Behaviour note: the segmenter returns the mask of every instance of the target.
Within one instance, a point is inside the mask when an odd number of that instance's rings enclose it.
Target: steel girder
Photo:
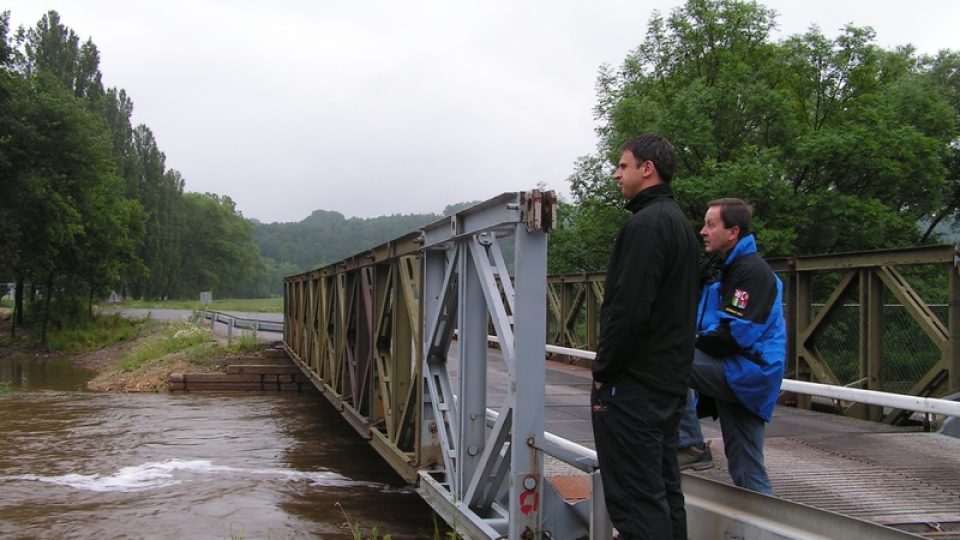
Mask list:
[[[832,385],[841,383],[817,347],[817,342],[847,299],[854,295],[859,309],[858,374],[855,382],[867,389],[881,390],[884,359],[883,348],[883,295],[889,291],[940,353],[940,359],[913,383],[907,394],[928,397],[960,391],[960,346],[956,337],[960,335],[960,268],[955,267],[954,246],[939,245],[877,251],[770,259],[771,267],[785,278],[784,303],[788,326],[788,369],[799,379],[805,378]],[[551,345],[596,350],[595,335],[598,324],[597,311],[603,292],[603,275],[598,273],[549,276],[549,307],[557,328],[550,335]],[[948,275],[948,310],[946,322],[942,321],[905,279],[898,268],[937,265]],[[813,276],[831,272],[842,272],[841,276],[825,303],[814,315]],[[847,403],[844,410],[848,414],[880,420],[880,408]],[[907,412],[896,410],[883,415],[883,420],[892,424],[901,420]],[[798,396],[799,406],[809,406],[809,396]]]
[[[544,442],[546,299],[546,233],[552,228],[556,205],[554,193],[534,191],[505,194],[426,227],[422,231],[327,267],[284,280],[285,348],[320,390],[396,470],[411,482],[419,480],[421,492],[454,527],[474,537],[581,537],[589,532],[592,513],[566,503],[544,476],[544,451],[555,447]],[[488,326],[493,328],[508,369],[508,384],[501,403],[489,404],[486,390]],[[508,261],[500,242],[509,237],[513,243],[513,259]],[[497,419],[488,423],[488,413],[494,412]]]
[[[327,398],[359,433],[408,481],[416,481],[418,469],[435,462],[428,452],[421,452],[421,415],[417,413],[422,401],[419,330],[421,277],[419,258],[419,234],[413,233],[364,253],[317,270],[286,279],[284,288],[285,348]]]
[[[588,533],[589,522],[562,500],[544,476],[544,450],[538,442],[544,439],[546,300],[546,233],[553,225],[554,194],[534,192],[505,194],[424,228],[424,369],[427,404],[423,410],[440,451],[439,469],[421,472],[421,493],[444,518],[473,537],[505,538],[578,537]],[[488,324],[494,330],[507,371],[504,395],[499,403],[487,403]],[[513,274],[503,255],[501,240],[510,237],[514,243]],[[456,328],[456,365],[448,360]],[[488,406],[496,410],[496,420],[487,424]]]
[[[602,302],[604,291],[604,275],[599,273],[585,273],[583,274],[548,276],[548,295],[549,313],[555,326],[551,333],[551,344],[564,347],[592,350],[596,351],[599,326],[599,308]]]

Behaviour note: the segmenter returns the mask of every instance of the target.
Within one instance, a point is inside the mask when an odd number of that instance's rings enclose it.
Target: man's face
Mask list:
[[[614,178],[618,184],[622,195],[627,199],[631,199],[642,190],[650,172],[649,168],[654,167],[650,161],[639,162],[630,150],[623,151],[616,170],[614,174]]]
[[[739,228],[735,226],[729,229],[726,228],[721,217],[721,206],[710,206],[705,215],[703,228],[699,231],[704,243],[706,253],[716,253],[720,255],[724,255],[737,243],[739,232]]]

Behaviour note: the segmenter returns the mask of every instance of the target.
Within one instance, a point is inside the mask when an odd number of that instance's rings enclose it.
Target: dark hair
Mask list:
[[[677,167],[677,159],[676,152],[673,146],[667,139],[656,133],[645,133],[628,140],[620,146],[620,152],[630,151],[639,163],[650,161],[654,164],[659,176],[665,183],[669,183],[673,178]]]
[[[722,198],[708,202],[708,207],[720,206],[720,215],[725,228],[729,229],[736,226],[740,229],[739,238],[743,238],[751,233],[751,225],[753,213],[753,207],[742,200],[738,198]]]

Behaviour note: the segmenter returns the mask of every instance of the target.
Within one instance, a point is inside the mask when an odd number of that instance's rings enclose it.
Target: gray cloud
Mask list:
[[[640,3],[616,0],[531,2],[489,1],[247,2],[207,0],[129,3],[112,0],[92,0],[51,6],[82,38],[91,37],[100,49],[105,85],[125,88],[135,103],[134,122],[149,125],[167,156],[167,166],[183,173],[189,190],[231,195],[244,215],[266,221],[297,221],[319,208],[362,217],[395,213],[440,212],[446,204],[531,188],[539,181],[563,193],[575,158],[595,151],[594,80],[601,63],[617,64],[642,41],[653,8],[665,13],[681,2]],[[781,34],[798,33],[816,22],[829,37],[846,22],[875,26],[881,46],[912,42],[925,52],[959,47],[950,22],[958,20],[960,5],[950,0],[916,1],[910,20],[902,18],[902,2],[843,2],[775,0],[765,3],[780,12]],[[14,25],[34,25],[45,10],[33,1],[7,1]]]

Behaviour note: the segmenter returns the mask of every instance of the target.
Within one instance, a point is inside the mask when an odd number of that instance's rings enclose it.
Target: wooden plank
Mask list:
[[[215,373],[185,373],[183,380],[188,384],[212,382],[247,383],[260,383],[263,376],[256,374],[237,374]]]
[[[226,366],[226,372],[229,374],[233,373],[254,374],[296,374],[300,373],[300,369],[294,365],[253,364],[234,364]]]
[[[211,382],[203,382],[201,383],[186,383],[184,391],[192,392],[195,391],[259,391],[263,390],[262,386],[258,383],[235,383],[221,382],[217,383]]]

